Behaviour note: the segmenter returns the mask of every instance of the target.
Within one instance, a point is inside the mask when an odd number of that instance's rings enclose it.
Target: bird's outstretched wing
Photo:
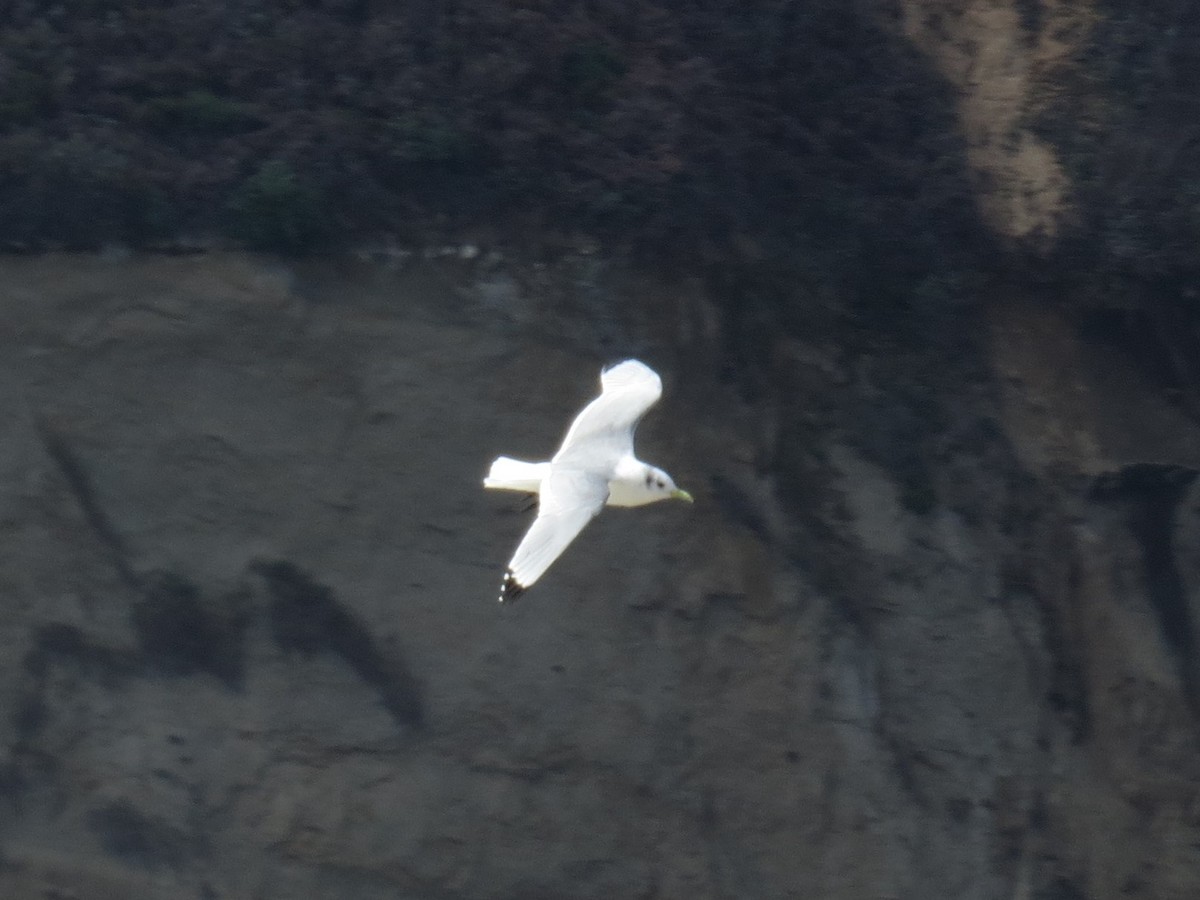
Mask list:
[[[506,571],[499,598],[500,602],[512,602],[542,575],[584,527],[602,508],[608,497],[607,483],[600,475],[554,466],[541,486],[538,516],[519,545]]]
[[[601,372],[602,393],[582,410],[571,425],[554,461],[577,465],[585,470],[633,452],[633,435],[637,424],[645,412],[662,396],[661,378],[645,364],[631,358]]]

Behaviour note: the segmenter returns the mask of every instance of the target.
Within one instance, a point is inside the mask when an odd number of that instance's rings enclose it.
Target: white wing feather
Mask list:
[[[608,495],[607,480],[599,475],[555,466],[542,484],[539,502],[539,514],[519,545],[509,565],[502,587],[501,602],[514,600],[542,575],[586,525],[603,507]]]
[[[626,360],[602,372],[601,377],[602,392],[581,411],[570,427],[559,450],[553,459],[554,463],[579,461],[580,468],[589,469],[603,465],[606,460],[613,464],[622,456],[633,453],[633,437],[637,424],[649,408],[660,398],[662,391],[661,379],[651,368],[636,360]]]

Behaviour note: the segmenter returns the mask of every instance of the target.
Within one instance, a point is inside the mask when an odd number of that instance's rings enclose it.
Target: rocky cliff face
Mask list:
[[[650,283],[585,255],[534,268],[490,260],[284,267],[239,256],[168,259],[39,258],[3,262],[0,594],[3,600],[0,888],[5,897],[775,897],[1186,898],[1200,891],[1200,759],[1197,755],[1197,618],[1200,614],[1200,434],[1136,369],[1039,306],[995,302],[976,347],[930,355],[831,334],[766,342],[762,380],[752,391],[722,376],[722,315],[700,287]],[[697,494],[697,506],[606,512],[518,606],[494,604],[498,576],[528,517],[478,483],[493,454],[544,455],[592,389],[600,361],[635,353],[663,371],[667,395],[641,429],[640,449]]]
[[[1088,330],[1014,273],[972,286],[938,285],[873,327],[819,293],[837,278],[796,286],[777,303],[732,304],[714,278],[649,279],[595,253],[565,253],[537,266],[488,254],[283,265],[236,255],[129,258],[55,256],[0,260],[0,782],[0,896],[7,898],[714,898],[1178,900],[1200,896],[1200,430],[1188,356],[1164,378],[1106,328]],[[1070,169],[1033,124],[1082,48],[1091,13],[1081,4],[972,2],[951,16],[925,0],[905,0],[895,25],[952,86],[981,217],[997,244],[1051,260],[1063,225],[1076,215]],[[635,354],[663,372],[667,394],[640,429],[639,449],[697,495],[697,505],[605,512],[519,605],[494,603],[502,567],[529,520],[518,499],[483,492],[479,482],[493,455],[544,456],[593,389],[600,363]],[[746,238],[744,257],[767,268],[763,247]]]

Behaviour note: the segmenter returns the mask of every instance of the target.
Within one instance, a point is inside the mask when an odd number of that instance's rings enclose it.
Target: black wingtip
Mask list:
[[[512,571],[508,569],[502,582],[501,591],[498,599],[500,603],[510,603],[515,601],[525,592],[526,588],[518,583],[515,578]]]

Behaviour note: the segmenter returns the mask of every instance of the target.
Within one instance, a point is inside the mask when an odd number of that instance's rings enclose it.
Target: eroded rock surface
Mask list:
[[[0,262],[0,659],[0,803],[0,894],[6,897],[385,898],[475,897],[1182,898],[1200,895],[1200,764],[1196,733],[1200,434],[1130,368],[1111,391],[1115,362],[1039,311],[999,305],[969,378],[886,348],[849,350],[834,333],[765,347],[767,381],[748,400],[720,373],[720,316],[698,288],[644,284],[590,257],[546,270],[472,261],[287,267],[235,256],[120,260],[55,257]],[[663,371],[667,395],[641,428],[639,448],[698,496],[696,505],[606,512],[519,605],[493,602],[502,567],[526,524],[518,501],[482,491],[479,480],[493,455],[543,456],[592,389],[599,362],[635,353]],[[1074,380],[1053,373],[1070,358]]]

